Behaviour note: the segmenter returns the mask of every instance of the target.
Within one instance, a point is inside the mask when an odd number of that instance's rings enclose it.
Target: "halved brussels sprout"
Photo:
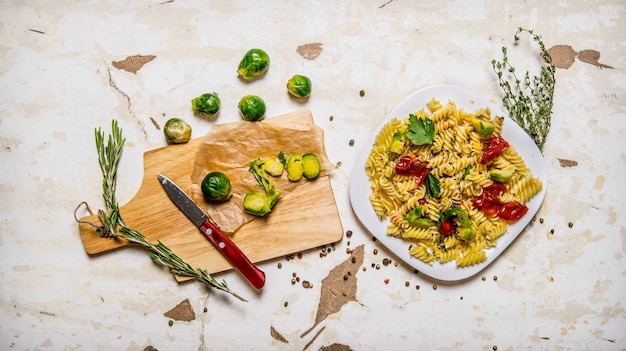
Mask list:
[[[304,173],[304,168],[302,160],[302,155],[298,153],[294,153],[288,158],[287,165],[287,176],[290,181],[299,181],[302,177]]]
[[[304,98],[309,96],[312,88],[310,79],[308,77],[301,75],[295,75],[290,79],[289,79],[286,86],[289,93],[294,96],[300,98]]]
[[[254,48],[245,53],[238,66],[237,73],[247,80],[250,80],[264,73],[268,70],[270,61],[268,54],[264,51],[258,48]]]
[[[244,196],[243,203],[243,207],[246,212],[252,215],[257,216],[263,216],[271,212],[272,204],[269,200],[265,192],[255,191],[251,191]]]
[[[214,116],[218,114],[220,110],[221,105],[221,101],[219,97],[216,93],[205,93],[191,100],[192,107],[194,111],[208,116]]]
[[[307,153],[302,156],[303,174],[305,178],[309,179],[313,179],[319,176],[321,170],[321,166],[319,161],[316,155],[312,153]]]
[[[232,190],[230,181],[226,175],[220,172],[211,172],[205,176],[201,184],[201,189],[203,194],[207,199],[215,201],[224,201],[229,200],[232,194]]]
[[[265,103],[259,96],[253,95],[245,95],[239,102],[238,107],[241,116],[243,120],[250,121],[259,121],[263,119],[266,111],[266,107]]]
[[[164,128],[164,133],[166,140],[168,144],[175,144],[186,143],[190,140],[192,129],[190,125],[183,120],[179,118],[171,118],[165,123]]]

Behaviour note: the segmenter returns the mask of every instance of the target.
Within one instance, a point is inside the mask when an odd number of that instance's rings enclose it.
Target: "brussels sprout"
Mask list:
[[[266,72],[269,67],[270,59],[267,53],[260,49],[254,48],[245,53],[238,66],[237,73],[247,80],[252,79]]]
[[[494,124],[489,121],[489,119],[481,115],[482,116],[478,116],[471,119],[471,123],[473,127],[481,136],[485,137],[489,137],[494,132],[495,128],[496,128]]]
[[[230,181],[226,175],[220,172],[211,172],[205,176],[201,184],[201,189],[203,194],[207,199],[215,201],[224,201],[229,200],[232,194],[232,190]]]
[[[257,191],[253,191],[248,193],[244,196],[243,203],[243,207],[245,211],[252,215],[257,216],[263,216],[271,212],[271,202],[267,199],[266,193]]]
[[[404,148],[405,140],[406,139],[404,130],[393,133],[392,140],[389,147],[389,151],[398,154],[400,154]]]
[[[164,133],[166,140],[169,144],[174,144],[187,143],[190,139],[192,130],[191,126],[181,119],[177,118],[171,118],[165,123],[164,128]]]
[[[269,174],[273,176],[277,177],[282,175],[284,171],[284,166],[282,162],[276,157],[271,157],[263,161],[262,169]]]
[[[289,93],[294,96],[300,98],[304,98],[309,96],[312,88],[310,79],[308,77],[301,75],[295,75],[290,79],[289,79],[286,86]]]
[[[263,188],[264,192],[254,191],[248,193],[244,196],[243,207],[248,213],[257,216],[263,216],[270,212],[273,207],[278,200],[281,194],[281,192],[276,191],[274,184],[269,177],[267,172],[263,170],[264,161],[257,159],[250,163],[249,171],[253,174],[260,187]]]
[[[254,95],[246,95],[239,100],[238,108],[240,112],[242,119],[249,121],[259,121],[263,119],[265,114],[266,108],[265,102],[259,97]]]
[[[218,114],[220,110],[221,105],[221,101],[216,93],[205,93],[191,100],[192,107],[194,111],[208,116],[214,116]]]
[[[290,181],[299,181],[302,177],[304,172],[304,168],[302,160],[302,155],[298,153],[294,153],[288,158],[287,165],[287,176]]]
[[[509,165],[509,166],[502,169],[496,169],[490,172],[490,178],[495,182],[500,183],[504,183],[511,179],[512,176],[515,170],[515,168],[513,165]]]
[[[303,174],[305,178],[309,179],[313,179],[319,176],[321,170],[321,166],[319,161],[316,155],[312,153],[307,153],[302,156]]]

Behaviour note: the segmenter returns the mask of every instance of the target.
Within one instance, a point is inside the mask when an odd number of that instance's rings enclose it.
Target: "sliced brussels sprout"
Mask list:
[[[486,117],[481,115],[482,116],[478,116],[471,119],[471,123],[473,127],[481,136],[485,137],[489,137],[493,133],[495,129],[495,125],[489,121],[490,120]]]
[[[402,153],[404,149],[405,139],[406,139],[404,131],[398,131],[393,134],[391,143],[390,143],[389,147],[389,151],[398,154]]]
[[[248,193],[244,196],[243,203],[243,207],[246,212],[252,215],[257,216],[263,216],[271,212],[271,208],[272,206],[265,192],[253,191]]]
[[[165,123],[164,128],[164,133],[166,140],[168,144],[176,144],[187,143],[191,137],[192,127],[183,120],[179,118],[171,118]]]
[[[302,160],[302,155],[298,153],[294,153],[288,158],[287,163],[287,176],[290,181],[299,181],[302,177],[304,173],[304,168]]]
[[[241,116],[243,120],[250,121],[259,121],[263,119],[266,111],[266,107],[265,103],[259,96],[253,95],[245,95],[239,102],[238,107]]]
[[[191,100],[192,107],[195,112],[209,116],[214,116],[218,114],[220,110],[221,105],[221,101],[219,97],[216,93],[205,93]]]
[[[302,156],[303,174],[305,178],[309,179],[313,179],[319,176],[321,169],[321,165],[316,155],[312,153],[307,153]]]
[[[225,201],[231,198],[232,192],[231,183],[227,176],[220,172],[212,172],[207,174],[201,183],[201,189],[203,194],[207,199],[215,201]]]
[[[310,79],[308,77],[301,75],[295,75],[289,79],[286,86],[289,93],[294,96],[300,98],[304,98],[309,96],[311,92],[312,88]]]
[[[282,162],[276,157],[271,157],[263,161],[262,169],[269,174],[273,176],[277,177],[282,175],[284,171],[284,166]]]
[[[269,67],[270,59],[268,55],[263,49],[254,48],[245,53],[238,66],[237,73],[247,80],[250,80],[266,72]]]

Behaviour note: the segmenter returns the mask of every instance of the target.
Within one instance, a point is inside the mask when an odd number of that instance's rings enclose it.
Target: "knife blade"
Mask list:
[[[157,176],[166,193],[172,201],[210,241],[224,256],[256,289],[260,289],[264,286],[265,280],[265,273],[253,264],[249,259],[236,245],[229,237],[225,235],[206,213],[194,203],[192,199],[181,189],[174,182],[159,173]]]

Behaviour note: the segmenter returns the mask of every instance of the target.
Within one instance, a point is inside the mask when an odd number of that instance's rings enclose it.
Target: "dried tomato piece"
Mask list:
[[[509,146],[509,143],[505,139],[500,136],[496,136],[486,140],[484,143],[484,147],[483,154],[480,161],[481,164],[486,164],[490,162],[498,156],[502,154]]]

